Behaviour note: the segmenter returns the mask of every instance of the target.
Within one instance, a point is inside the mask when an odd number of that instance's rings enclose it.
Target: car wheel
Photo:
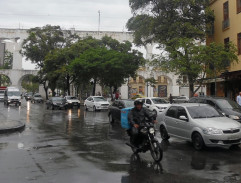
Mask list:
[[[110,112],[109,117],[109,121],[110,123],[114,123],[114,120],[112,114]]]
[[[97,107],[93,106],[93,111],[96,112],[96,108]]]
[[[85,111],[88,111],[88,108],[85,104],[84,109],[85,107]]]
[[[49,109],[49,106],[47,104],[47,109]]]
[[[160,134],[162,139],[164,140],[168,140],[170,137],[168,134],[167,130],[166,130],[165,126],[161,125],[160,128]]]
[[[52,110],[56,109],[55,108],[52,104]]]
[[[205,146],[205,144],[201,135],[197,132],[193,134],[192,138],[192,142],[195,149],[199,151],[203,149]]]

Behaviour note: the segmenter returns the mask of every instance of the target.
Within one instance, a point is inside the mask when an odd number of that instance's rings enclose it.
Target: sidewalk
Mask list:
[[[16,131],[20,131],[24,129],[25,127],[25,123],[23,123],[19,121],[0,121],[0,134],[7,133],[15,132]]]

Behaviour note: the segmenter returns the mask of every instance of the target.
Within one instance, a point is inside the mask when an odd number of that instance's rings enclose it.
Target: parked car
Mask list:
[[[192,142],[195,149],[200,150],[207,146],[218,146],[225,147],[238,146],[241,142],[241,124],[236,121],[231,119],[224,116],[212,106],[205,104],[195,104],[187,103],[185,104],[174,104],[166,109],[158,118],[159,123],[159,127],[162,139],[166,140],[169,139],[169,136],[173,136],[179,138]]]
[[[25,99],[26,101],[31,100],[33,96],[33,92],[28,92],[27,94],[26,92]]]
[[[132,100],[117,100],[113,102],[113,104],[109,106],[108,114],[110,123],[112,123],[116,121],[120,121],[121,119],[121,110],[125,108],[130,108],[134,107],[134,101]]]
[[[145,96],[141,94],[138,94],[134,96],[130,99],[136,100],[134,99],[141,98],[145,98]]]
[[[50,98],[46,103],[47,107],[47,109],[51,109],[53,110],[57,108],[58,109],[67,109],[68,107],[68,105],[65,99],[61,97],[54,97]]]
[[[12,87],[7,87],[7,88],[4,93],[4,105],[10,106],[8,105],[13,104],[15,104],[17,107],[17,105],[21,106],[21,94],[18,88]]]
[[[31,103],[43,103],[44,102],[43,98],[40,94],[36,93],[36,95],[35,93],[31,99]]]
[[[136,100],[142,100],[145,106],[151,110],[151,111],[155,112],[156,115],[158,115],[162,112],[169,106],[172,105],[169,102],[162,98],[156,97],[148,97],[144,98],[140,98]]]
[[[181,96],[177,97],[173,99],[173,103],[187,103],[189,101],[189,97],[185,96]]]
[[[189,100],[189,103],[201,103],[208,104],[214,107],[220,112],[224,115],[241,123],[241,107],[235,102],[227,98],[217,97],[194,97]]]
[[[75,106],[79,108],[80,106],[80,100],[77,99],[77,97],[71,96],[65,96],[67,97],[63,97],[65,98],[67,102],[69,107],[72,108]]]
[[[110,104],[104,97],[100,96],[91,96],[87,98],[84,103],[85,110],[93,109],[91,110],[95,111],[104,110],[108,110],[108,108]]]

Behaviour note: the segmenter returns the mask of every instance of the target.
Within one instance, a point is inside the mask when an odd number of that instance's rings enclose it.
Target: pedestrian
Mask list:
[[[173,102],[173,97],[171,93],[169,98],[171,105]]]
[[[237,97],[237,102],[240,107],[241,105],[241,92],[239,92],[239,95]]]
[[[118,100],[119,98],[119,92],[117,90],[115,94],[115,99]]]

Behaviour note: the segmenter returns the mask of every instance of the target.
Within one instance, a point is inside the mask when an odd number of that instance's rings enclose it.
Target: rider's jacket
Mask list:
[[[156,120],[156,116],[153,112],[148,109],[144,107],[140,110],[139,110],[135,108],[134,108],[129,112],[128,116],[128,120],[131,125],[144,123],[146,122],[146,118],[147,118],[149,122],[150,121]]]

